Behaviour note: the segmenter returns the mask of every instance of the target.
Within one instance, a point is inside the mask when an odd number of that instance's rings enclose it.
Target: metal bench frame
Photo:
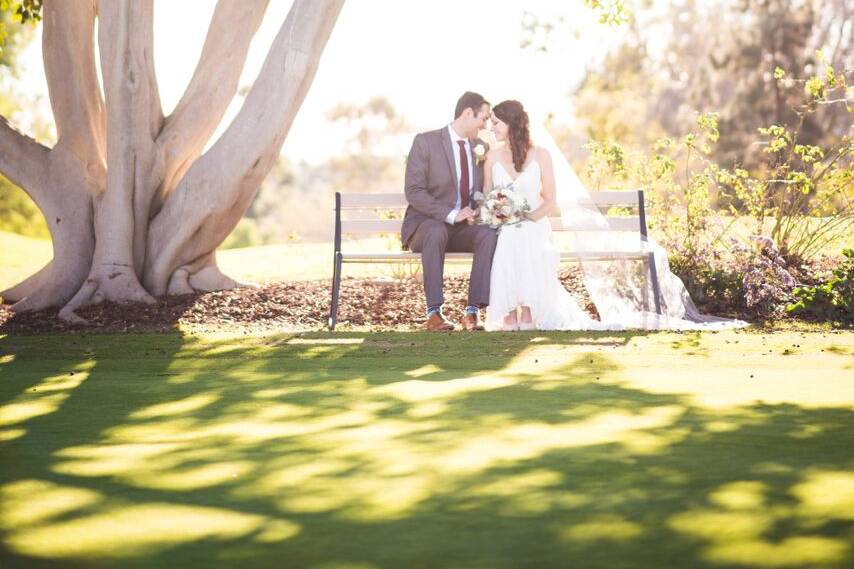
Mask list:
[[[350,253],[342,251],[342,241],[345,234],[399,234],[403,219],[379,219],[366,217],[362,219],[342,220],[342,210],[371,213],[377,210],[404,210],[408,205],[403,194],[345,194],[335,192],[335,229],[331,307],[328,322],[329,330],[334,330],[337,320],[343,263],[412,263],[420,260],[421,254],[409,251],[364,252]],[[604,191],[592,193],[591,197],[595,205],[601,209],[616,206],[637,209],[638,216],[606,216],[612,230],[639,233],[641,243],[648,241],[644,192],[640,190],[624,191]],[[653,252],[640,250],[636,252],[609,251],[593,252],[561,252],[560,261],[588,261],[622,259],[636,259],[643,262],[652,284],[655,312],[661,314],[660,288]],[[446,262],[471,262],[472,253],[446,253]],[[553,231],[577,231],[577,229],[564,228],[560,218],[550,218]],[[649,301],[644,297],[645,304]]]

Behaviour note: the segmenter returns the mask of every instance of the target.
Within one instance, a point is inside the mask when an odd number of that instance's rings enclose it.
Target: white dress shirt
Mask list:
[[[458,135],[450,123],[447,128],[450,134],[451,143],[456,169],[456,185],[457,197],[455,207],[445,219],[448,224],[454,225],[454,221],[457,215],[462,208],[459,186],[462,172],[461,169],[459,147],[458,141],[462,140],[465,143],[466,155],[468,161],[469,181],[469,195],[472,194],[474,179],[474,173],[472,161],[471,145],[468,139]]]

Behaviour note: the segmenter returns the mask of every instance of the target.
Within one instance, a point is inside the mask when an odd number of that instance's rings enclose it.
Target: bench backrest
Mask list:
[[[347,194],[336,192],[335,201],[336,242],[340,242],[341,235],[350,234],[362,235],[399,233],[402,223],[402,211],[409,205],[403,193],[385,193],[377,194],[351,193]],[[605,216],[611,229],[616,231],[637,232],[644,236],[648,235],[645,214],[644,192],[639,190],[591,192],[591,198],[594,205],[603,210],[613,207],[623,207],[638,211],[636,216]],[[559,217],[552,217],[550,220],[553,231],[567,231],[579,229],[564,227]],[[400,219],[383,219],[377,214],[381,211],[401,212]],[[346,220],[342,212],[348,212]]]

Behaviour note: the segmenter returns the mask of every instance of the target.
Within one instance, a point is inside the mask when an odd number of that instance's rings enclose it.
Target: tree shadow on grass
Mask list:
[[[680,394],[645,391],[620,380],[622,367],[608,348],[625,344],[631,334],[544,334],[444,335],[390,334],[320,334],[214,341],[178,335],[89,337],[74,345],[57,338],[0,338],[0,518],[2,567],[480,567],[838,567],[850,566],[854,491],[853,410],[760,404],[711,410]]]

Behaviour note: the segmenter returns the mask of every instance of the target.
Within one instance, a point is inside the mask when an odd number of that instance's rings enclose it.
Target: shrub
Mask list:
[[[854,323],[854,250],[847,248],[843,250],[843,260],[839,267],[833,270],[827,278],[814,286],[804,287],[797,287],[793,291],[795,301],[787,307],[787,312],[825,320],[846,323]]]
[[[730,238],[729,249],[690,250],[674,244],[670,258],[671,270],[681,278],[693,299],[707,311],[731,313],[747,318],[768,318],[782,315],[791,299],[791,293],[797,282],[788,265],[772,241],[766,237],[752,235],[747,244]]]

